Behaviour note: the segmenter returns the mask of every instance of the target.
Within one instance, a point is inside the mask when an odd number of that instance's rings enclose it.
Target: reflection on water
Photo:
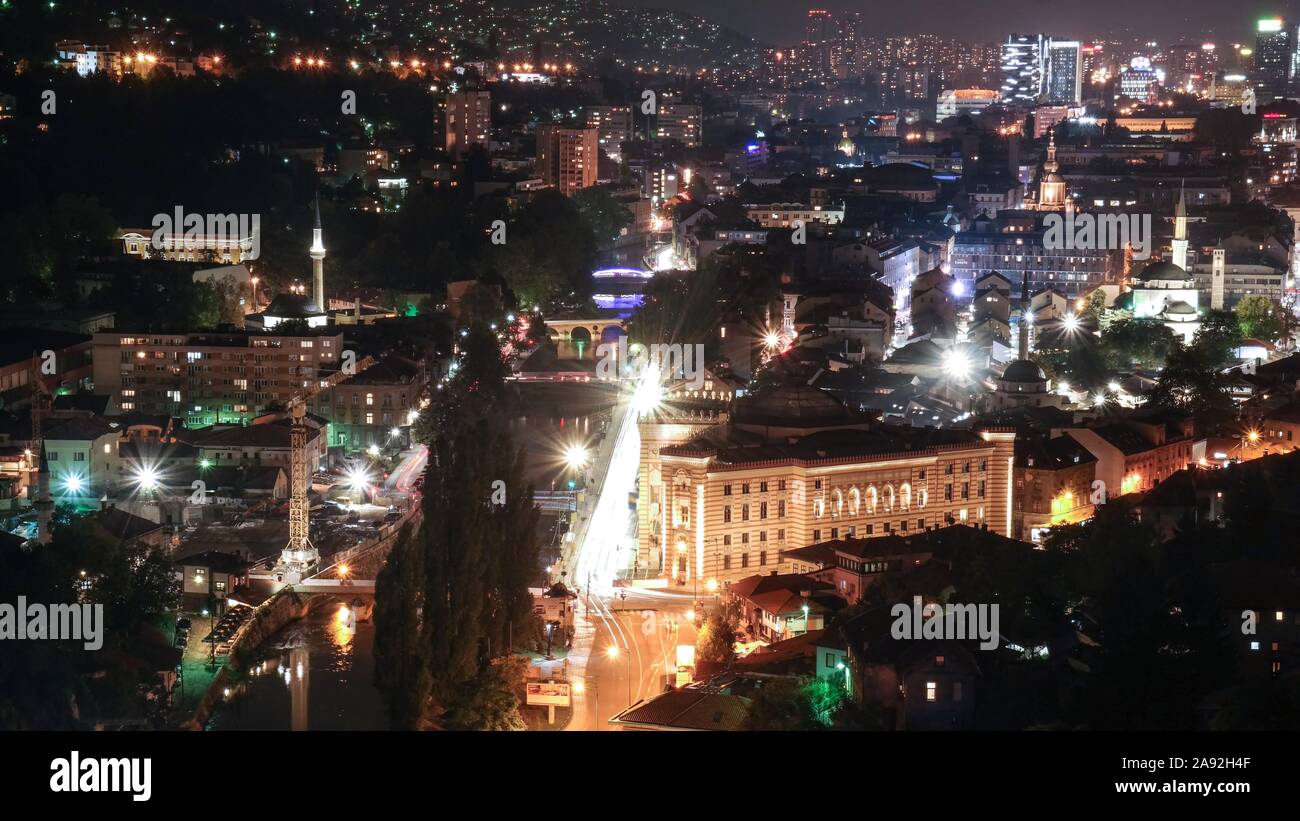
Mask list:
[[[387,729],[388,723],[381,696],[373,684],[373,623],[356,621],[351,611],[341,606],[284,628],[264,644],[254,665],[229,702],[218,709],[209,724],[209,730],[302,730]]]

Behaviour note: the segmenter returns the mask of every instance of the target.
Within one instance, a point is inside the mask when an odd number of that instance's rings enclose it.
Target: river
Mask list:
[[[360,730],[387,729],[389,724],[381,695],[373,683],[374,624],[350,621],[331,608],[285,627],[262,646],[254,671],[209,721],[209,730]]]

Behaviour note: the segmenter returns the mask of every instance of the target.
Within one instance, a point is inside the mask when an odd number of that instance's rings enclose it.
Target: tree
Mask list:
[[[1177,348],[1178,342],[1172,331],[1161,322],[1148,319],[1133,319],[1114,323],[1101,333],[1101,351],[1103,359],[1110,370],[1121,370],[1133,367],[1152,369],[1163,367],[1171,352]]]
[[[421,615],[423,600],[423,542],[413,538],[408,527],[401,533],[376,581],[374,665],[375,683],[385,700],[393,729],[417,729],[425,716],[431,688],[427,643],[423,633]]]
[[[393,560],[399,564],[383,575],[377,593],[377,618],[394,637],[376,648],[376,675],[398,727],[422,721],[449,727],[507,729],[518,721],[513,667],[501,662],[517,639],[522,645],[535,630],[529,587],[538,573],[537,514],[525,476],[524,454],[507,431],[513,408],[504,380],[506,371],[495,335],[482,325],[473,325],[461,341],[463,355],[457,371],[420,419],[416,434],[429,445],[430,457],[424,485],[422,530]],[[408,649],[418,641],[418,652]]]
[[[632,214],[628,207],[616,200],[605,187],[594,186],[579,190],[572,197],[573,202],[587,227],[591,232],[599,248],[607,248],[615,242],[622,231],[632,224]]]
[[[1246,337],[1270,341],[1277,339],[1282,330],[1282,322],[1279,316],[1279,309],[1271,299],[1260,295],[1249,295],[1242,298],[1235,307],[1235,312],[1240,325],[1241,334]]]
[[[520,657],[508,656],[492,661],[476,676],[460,686],[456,697],[448,708],[445,718],[447,729],[487,731],[520,730],[526,729],[518,710],[519,706],[518,692],[523,689],[526,660]]]
[[[720,613],[712,613],[705,620],[697,637],[696,654],[698,660],[718,664],[728,664],[735,658],[734,646],[736,641],[736,634],[730,622]]]
[[[1240,319],[1231,312],[1211,310],[1202,317],[1199,328],[1193,339],[1193,346],[1201,350],[1206,361],[1218,368],[1226,367],[1236,361],[1236,349],[1240,347],[1243,338]]]
[[[787,679],[778,679],[765,682],[753,694],[750,707],[742,728],[751,731],[796,731],[817,729],[818,725],[813,716],[812,701],[804,684],[798,681]]]

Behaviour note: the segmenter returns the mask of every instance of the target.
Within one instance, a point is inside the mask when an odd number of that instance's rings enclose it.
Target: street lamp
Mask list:
[[[804,635],[809,631],[809,617],[810,609],[809,605],[806,603],[802,605],[802,609],[805,621],[804,624]]]
[[[629,652],[627,656],[628,708],[632,707],[632,689],[631,666],[631,653]],[[612,661],[616,661],[620,654],[620,650],[617,645],[611,644],[606,651],[607,658]]]

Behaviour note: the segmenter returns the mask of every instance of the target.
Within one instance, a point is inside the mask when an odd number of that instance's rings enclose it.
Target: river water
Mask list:
[[[381,695],[373,683],[374,624],[350,620],[331,609],[285,627],[262,646],[253,673],[212,716],[208,730],[351,730],[388,729],[389,724]]]

